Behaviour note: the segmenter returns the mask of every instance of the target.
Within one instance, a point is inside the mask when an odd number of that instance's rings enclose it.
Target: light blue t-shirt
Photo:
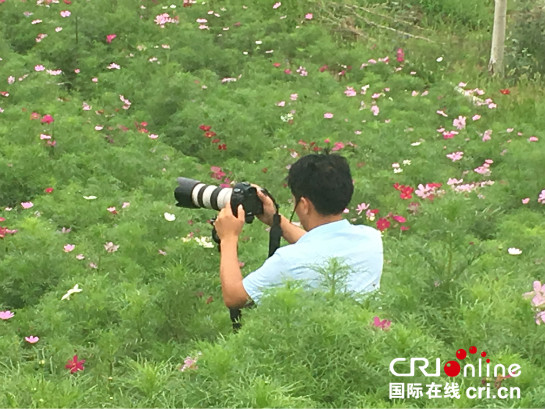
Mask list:
[[[263,294],[264,290],[282,285],[288,280],[303,281],[308,288],[315,288],[320,285],[322,276],[315,268],[320,266],[324,267],[328,265],[328,260],[335,257],[350,268],[346,281],[346,289],[351,292],[364,293],[372,291],[379,288],[383,264],[383,251],[382,240],[380,232],[372,227],[361,225],[352,225],[346,219],[317,226],[306,233],[295,243],[278,248],[274,254],[258,269],[247,276],[243,279],[243,286],[254,302],[258,303]]]

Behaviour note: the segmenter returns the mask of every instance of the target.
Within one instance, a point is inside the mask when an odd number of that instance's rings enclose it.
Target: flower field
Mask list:
[[[545,222],[545,94],[541,77],[490,77],[486,71],[494,6],[470,1],[301,1],[87,0],[0,0],[0,378],[0,407],[543,407],[545,403]],[[332,291],[311,293],[291,284],[268,295],[258,307],[243,312],[243,328],[235,335],[221,296],[218,252],[210,236],[213,210],[176,208],[173,194],[180,176],[226,187],[244,180],[268,188],[288,216],[294,204],[286,182],[287,170],[301,155],[329,151],[348,158],[356,190],[344,216],[353,223],[373,226],[383,233],[385,259],[380,291],[357,301]],[[245,225],[238,256],[244,276],[260,266],[268,254],[268,233],[259,221]],[[448,365],[436,378],[417,369],[407,378],[412,357]],[[463,373],[471,365],[489,365],[491,372]],[[519,368],[513,373],[492,373],[498,364]],[[488,385],[487,392],[477,397],[465,392]],[[500,388],[519,391],[517,396],[499,397]],[[462,364],[460,376],[449,376],[449,368]],[[338,269],[333,262],[323,272],[334,277]]]

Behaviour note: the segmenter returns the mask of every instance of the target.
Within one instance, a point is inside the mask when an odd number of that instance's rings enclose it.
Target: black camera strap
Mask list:
[[[282,230],[280,225],[281,221],[279,210],[279,206],[275,200],[272,196],[266,189],[262,189],[263,193],[270,197],[273,202],[275,206],[276,212],[273,216],[273,222],[270,229],[269,234],[269,249],[268,258],[271,257],[280,246],[280,242],[282,235]],[[236,333],[241,327],[241,309],[237,308],[230,308],[230,316],[234,332]]]

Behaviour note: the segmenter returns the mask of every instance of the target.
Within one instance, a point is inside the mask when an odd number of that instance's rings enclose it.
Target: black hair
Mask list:
[[[290,167],[288,175],[287,181],[292,193],[297,201],[304,196],[312,202],[317,212],[323,215],[339,214],[344,210],[350,201],[354,190],[350,169],[346,158],[336,154],[311,154],[301,158]]]

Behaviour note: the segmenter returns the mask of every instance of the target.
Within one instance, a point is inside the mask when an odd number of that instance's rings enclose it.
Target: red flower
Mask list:
[[[75,354],[73,358],[68,360],[67,365],[66,363],[65,368],[70,370],[70,373],[75,373],[78,371],[83,371],[84,369],[83,364],[85,360],[78,361],[78,357]]]
[[[405,223],[406,221],[406,219],[402,216],[398,215],[394,215],[393,217],[392,215],[392,219],[400,223]]]
[[[212,126],[204,125],[205,124],[201,125],[198,127],[202,130],[206,132],[210,131],[211,127]]]
[[[218,149],[221,150],[226,150],[227,148],[225,143],[223,144],[218,145]]]
[[[1,217],[0,218],[0,222],[2,222],[6,220],[5,218]]]
[[[220,139],[218,138],[216,138],[212,140],[212,143],[219,143],[220,141]]]
[[[281,63],[275,62],[277,63],[273,63],[273,66],[277,68],[281,66]]]
[[[510,90],[508,89],[500,89],[500,93],[504,95],[506,95],[510,94]]]
[[[208,138],[210,138],[217,135],[216,134],[216,133],[212,131],[207,131],[206,133],[205,131],[205,136]]]
[[[284,72],[286,74],[291,74],[291,70],[289,69],[285,69]]]
[[[320,67],[319,70],[321,72],[323,72],[328,69],[328,66],[326,65],[324,65]]]
[[[53,192],[54,189],[50,187],[48,189],[47,187],[44,191],[49,194]]]
[[[383,231],[390,227],[391,223],[385,218],[379,218],[376,223],[377,229],[380,229],[378,230]]]

